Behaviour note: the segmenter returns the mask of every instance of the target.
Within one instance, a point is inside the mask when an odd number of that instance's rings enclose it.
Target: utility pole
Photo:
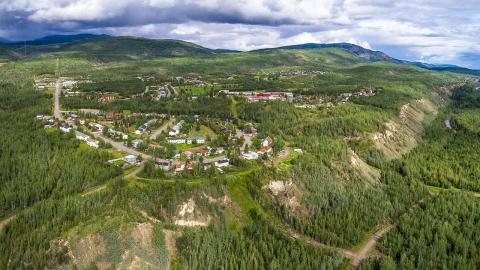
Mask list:
[[[26,39],[24,42],[24,56],[26,59],[27,54],[27,50]]]

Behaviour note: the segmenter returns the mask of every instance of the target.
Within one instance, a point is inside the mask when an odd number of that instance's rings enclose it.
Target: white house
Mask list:
[[[138,127],[135,132],[138,135],[140,135],[148,132],[148,127],[146,125],[142,125]]]
[[[88,145],[95,148],[99,148],[99,141],[91,139],[92,138],[87,138],[86,142],[87,144]]]
[[[242,153],[242,157],[247,160],[253,160],[258,159],[259,156],[258,153],[251,151],[250,152]]]
[[[124,157],[123,156],[122,160],[132,165],[137,165],[139,163],[136,156],[132,155],[128,155]]]
[[[157,167],[163,170],[164,171],[168,171],[170,170],[172,166],[172,162],[169,160],[157,160],[155,161],[156,167]]]
[[[123,140],[127,140],[128,139],[128,135],[122,132],[111,129],[108,129],[108,133],[114,136],[121,136]]]
[[[175,136],[179,134],[180,132],[181,127],[183,126],[184,120],[179,121],[176,125],[175,124],[169,132],[169,136]]]
[[[66,124],[62,124],[59,128],[61,131],[67,133],[71,131],[72,129],[72,127]]]
[[[168,143],[177,144],[186,143],[188,139],[184,138],[168,137],[167,140]]]
[[[300,148],[294,148],[294,152],[296,152],[300,154],[303,154],[303,150]]]
[[[76,139],[83,141],[86,141],[89,137],[89,136],[85,134],[78,131],[75,131]]]
[[[215,166],[218,167],[228,167],[230,165],[229,160],[228,158],[224,158],[219,160],[218,159],[215,163]]]
[[[136,139],[132,141],[132,145],[134,148],[138,148],[140,145],[144,143],[143,140]]]
[[[197,144],[202,144],[206,142],[206,139],[201,137],[200,138],[196,138],[195,140]]]

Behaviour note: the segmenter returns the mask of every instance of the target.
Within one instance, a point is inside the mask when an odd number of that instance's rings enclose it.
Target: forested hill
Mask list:
[[[19,54],[15,53],[15,50],[24,50],[25,45],[28,58],[42,57],[51,53],[59,55],[102,61],[130,60],[177,56],[211,56],[228,53],[242,53],[242,51],[228,49],[211,49],[186,41],[170,39],[152,39],[124,36],[94,35],[96,34],[88,34],[65,35],[53,35],[25,42],[12,42],[0,40],[0,59],[12,60],[21,58]],[[407,64],[430,70],[443,71],[475,75],[480,75],[480,71],[452,65],[439,65],[402,60],[394,58],[381,51],[371,50],[358,45],[342,42],[344,43],[308,43],[255,50],[247,52],[260,53],[287,50],[309,50],[342,49],[361,61],[374,62],[383,61],[398,64]]]
[[[187,56],[212,55],[223,51],[212,50],[186,41],[167,39],[158,40],[124,36],[120,37],[112,37],[104,35],[86,35],[66,36],[53,36],[31,41],[26,43],[26,48],[27,56],[34,58],[40,56],[45,56],[50,54],[104,61],[144,59],[173,56]],[[25,43],[4,44],[13,49],[19,49],[24,47]]]
[[[4,61],[8,61],[13,60],[18,58],[18,54],[17,54],[12,50],[8,47],[0,44],[0,62]]]
[[[128,37],[111,37],[107,38],[103,38],[73,43],[66,46],[63,50],[65,51],[82,53],[94,55],[122,55],[134,58],[135,57],[152,58],[164,56],[175,56],[198,55],[210,55],[215,53],[214,50],[202,47],[196,44],[178,40],[165,39],[163,40],[155,40],[142,38]]]
[[[396,63],[402,63],[402,61],[395,59],[380,51],[376,51],[370,50],[354,44],[346,43],[328,43],[324,44],[312,43],[305,43],[307,44],[302,44],[286,46],[279,47],[275,48],[261,49],[256,51],[269,51],[282,49],[286,50],[297,49],[317,49],[334,48],[338,48],[343,49],[349,52],[355,56],[365,59],[369,61],[386,61]]]

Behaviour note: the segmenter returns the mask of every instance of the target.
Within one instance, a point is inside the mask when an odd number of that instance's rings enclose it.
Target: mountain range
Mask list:
[[[27,51],[27,57],[33,57],[41,55],[45,53],[68,53],[72,56],[77,57],[84,57],[102,61],[106,61],[122,59],[138,59],[171,56],[189,56],[210,55],[228,53],[241,53],[241,51],[226,49],[214,49],[206,48],[196,44],[180,40],[166,39],[152,39],[124,36],[116,36],[88,34],[76,34],[74,35],[56,35],[48,36],[33,40],[23,42],[0,39],[0,60],[12,60],[25,58],[24,51]],[[370,50],[354,44],[346,43],[327,43],[323,44],[313,43],[300,44],[255,50],[251,52],[264,52],[282,50],[297,50],[338,48],[347,51],[356,57],[372,62],[383,61],[400,64],[407,64],[430,70],[449,71],[476,75],[480,75],[480,70],[474,70],[454,65],[444,64],[432,64],[402,60],[394,58],[380,51]]]

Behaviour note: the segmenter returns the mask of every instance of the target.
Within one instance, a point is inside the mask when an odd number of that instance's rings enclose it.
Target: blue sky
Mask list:
[[[212,48],[223,48],[245,50],[312,42],[320,43],[341,42],[350,42],[375,50],[381,50],[396,58],[433,63],[445,63],[480,69],[480,4],[478,0],[335,0],[115,0],[0,0],[0,37],[15,40],[30,39],[52,34],[91,33],[104,33],[114,35],[132,35],[153,38],[172,38],[190,41]]]

